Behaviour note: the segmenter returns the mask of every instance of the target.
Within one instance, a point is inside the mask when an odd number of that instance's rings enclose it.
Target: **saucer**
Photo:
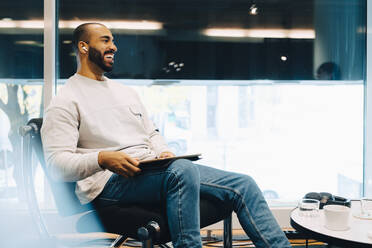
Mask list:
[[[353,216],[356,218],[370,220],[372,220],[372,214],[364,215],[363,215],[360,213],[353,213]]]

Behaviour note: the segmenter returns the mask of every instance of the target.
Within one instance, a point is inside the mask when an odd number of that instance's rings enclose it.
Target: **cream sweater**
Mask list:
[[[144,159],[154,158],[164,151],[169,151],[165,142],[150,120],[147,113],[136,92],[131,88],[115,82],[105,77],[103,82],[94,80],[75,73],[67,82],[53,99],[45,113],[41,133],[46,161],[48,166],[48,171],[54,180],[77,182],[76,193],[82,204],[90,202],[102,191],[112,172],[101,168],[98,163],[98,153],[103,150],[122,151],[133,157]]]

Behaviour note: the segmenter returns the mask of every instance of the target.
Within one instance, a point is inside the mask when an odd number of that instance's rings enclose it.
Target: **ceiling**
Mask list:
[[[293,31],[310,30],[319,35],[319,23],[325,27],[324,37],[339,46],[332,46],[329,52],[337,55],[345,53],[343,44],[349,46],[355,43],[354,37],[343,39],[339,42],[332,39],[342,34],[352,33],[359,24],[365,10],[366,0],[103,0],[60,0],[57,4],[59,20],[78,21],[92,20],[99,21],[113,21],[144,20],[162,22],[162,28],[156,35],[147,33],[140,33],[136,30],[129,34],[127,30],[120,33],[113,32],[117,41],[121,46],[122,61],[123,65],[118,67],[127,70],[118,72],[116,76],[123,78],[167,78],[159,72],[169,59],[182,58],[183,62],[187,60],[189,71],[185,78],[196,75],[200,78],[219,78],[223,74],[222,78],[273,78],[277,79],[300,78],[312,78],[313,66],[313,46],[315,35],[311,38],[306,37],[294,38],[289,36],[273,38],[272,33],[279,30],[287,34]],[[24,58],[33,58],[28,54],[34,54],[41,61],[43,42],[43,0],[0,0],[0,41],[7,44],[2,51],[22,54],[20,61],[24,61]],[[65,55],[62,64],[71,64],[71,68],[61,72],[61,75],[70,75],[74,69],[71,44],[71,29],[60,29],[61,54]],[[248,32],[255,29],[266,32],[265,37],[248,34],[242,38],[214,36],[201,32],[220,28],[241,30]],[[1,23],[5,18],[13,20],[40,20],[40,27],[35,29],[19,28],[2,28]],[[252,3],[258,7],[258,15],[249,14]],[[284,53],[290,58],[285,64],[279,59]],[[31,61],[25,68],[31,68],[39,63]],[[353,53],[357,48],[351,47],[348,52]],[[361,35],[360,42],[362,48],[364,39]],[[222,68],[215,69],[214,64],[218,67],[223,64]],[[231,58],[230,62],[226,63],[226,58]],[[27,33],[33,36],[20,35]],[[6,65],[9,60],[4,60]],[[18,34],[13,36],[8,34]],[[267,77],[268,72],[271,76]]]
[[[179,28],[196,28],[209,26],[230,27],[269,27],[304,28],[312,26],[314,0],[199,0],[120,0],[60,0],[58,4],[60,8],[59,15],[60,19],[68,20],[79,19],[91,19],[120,20],[125,19],[136,20],[140,19],[161,21],[168,28],[176,27]],[[21,0],[17,1],[11,0],[2,0],[0,3],[0,19],[9,18],[16,20],[43,19],[43,0]],[[259,14],[255,16],[249,15],[249,9],[254,2],[259,9]]]
[[[132,20],[139,21],[144,20],[161,22],[165,30],[192,30],[210,28],[275,29],[314,29],[314,11],[320,8],[330,9],[335,12],[339,8],[345,9],[354,5],[364,5],[366,0],[245,0],[131,0],[57,0],[59,20],[93,20],[98,21],[121,20]],[[43,20],[43,6],[44,0],[1,0],[0,5],[0,20],[37,20]],[[258,15],[250,15],[250,9],[253,3],[258,7]],[[39,33],[43,31],[39,29]]]

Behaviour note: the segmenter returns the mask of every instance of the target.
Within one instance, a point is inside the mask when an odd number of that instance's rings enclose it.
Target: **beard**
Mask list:
[[[89,49],[88,56],[89,60],[91,61],[99,67],[104,71],[107,72],[111,72],[113,68],[113,65],[110,66],[106,66],[104,63],[104,58],[102,54],[96,49],[92,47]]]

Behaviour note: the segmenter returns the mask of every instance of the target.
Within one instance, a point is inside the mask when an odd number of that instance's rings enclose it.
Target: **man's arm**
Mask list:
[[[42,142],[49,174],[56,180],[69,181],[77,181],[90,176],[99,171],[103,170],[98,163],[98,151],[93,153],[80,154],[76,153],[79,134],[79,114],[72,104],[66,104],[66,107],[55,107],[48,108],[45,114],[41,131]]]
[[[128,155],[122,152],[116,151],[101,151],[98,155],[98,163],[103,169],[107,169],[115,173],[123,176],[127,178],[129,177],[133,177],[134,176],[141,171],[138,167],[139,163],[140,162],[136,159],[132,158]]]
[[[67,107],[56,107],[48,108],[45,114],[41,132],[45,156],[49,172],[53,179],[64,181],[79,181],[105,169],[110,170],[125,177],[132,176],[141,170],[136,167],[139,162],[122,152],[98,151],[84,154],[76,153],[79,136],[79,114],[72,104],[65,104]]]
[[[176,155],[174,153],[166,151],[167,152],[163,152],[157,157],[162,158],[166,158],[173,157]]]

